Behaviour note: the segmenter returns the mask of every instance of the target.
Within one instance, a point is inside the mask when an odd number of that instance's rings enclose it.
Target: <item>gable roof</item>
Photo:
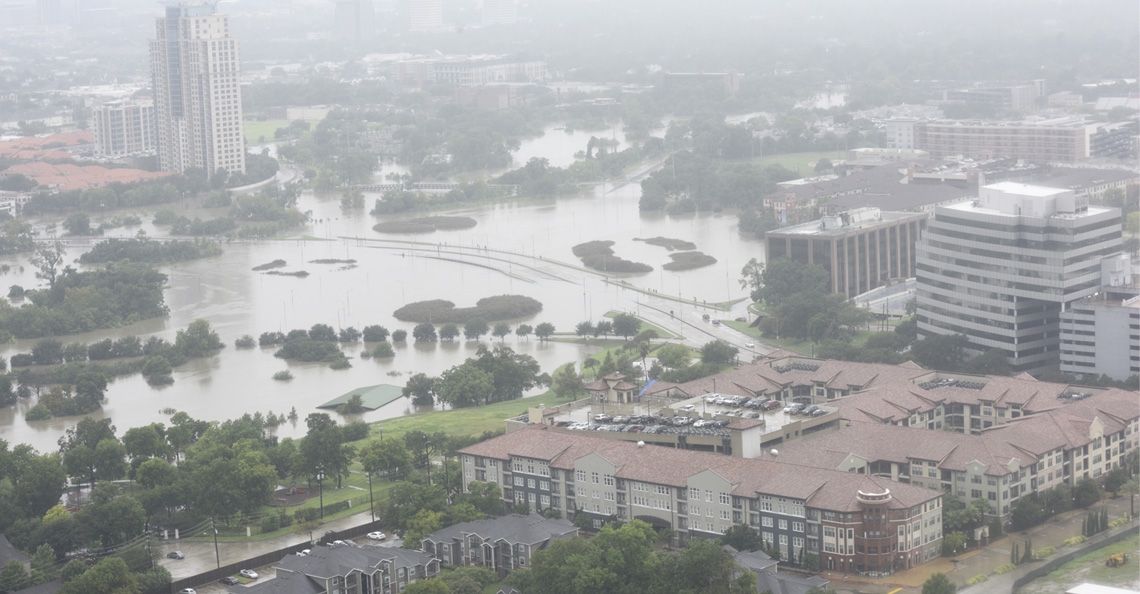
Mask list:
[[[22,553],[12,545],[5,535],[0,534],[0,568],[11,561],[15,560],[25,564],[30,562],[30,558]]]
[[[424,539],[437,542],[462,540],[467,534],[474,534],[488,541],[503,541],[534,545],[554,539],[577,534],[578,528],[567,519],[552,519],[533,513],[531,514],[510,514],[502,517],[482,519],[453,525],[432,533]]]

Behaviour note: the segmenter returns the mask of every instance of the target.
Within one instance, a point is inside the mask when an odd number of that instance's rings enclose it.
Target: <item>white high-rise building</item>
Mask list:
[[[484,26],[500,24],[514,24],[518,21],[517,10],[515,0],[483,0],[482,13],[482,23]]]
[[[1120,209],[1090,206],[1087,197],[1068,190],[1006,182],[980,187],[978,200],[937,207],[917,248],[917,320],[920,335],[966,334],[974,350],[1000,349],[1015,372],[1059,367],[1062,353],[1062,313],[1078,301],[1098,292],[1103,285],[1103,261],[1118,256],[1122,246],[1122,222]]]
[[[190,168],[202,168],[210,175],[223,168],[231,172],[245,172],[245,161],[240,80],[239,44],[230,34],[228,15],[216,13],[217,0],[166,1],[164,16],[157,19],[156,38],[150,41],[159,164],[161,170],[181,173]]]
[[[441,0],[411,0],[409,7],[409,31],[414,32],[424,32],[437,31],[443,28],[443,17],[442,4]]]
[[[155,150],[155,121],[153,101],[114,101],[93,108],[92,113],[93,130],[97,155],[105,157],[117,157],[151,152]]]

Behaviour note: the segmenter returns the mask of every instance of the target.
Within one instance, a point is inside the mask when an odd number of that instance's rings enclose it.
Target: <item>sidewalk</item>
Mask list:
[[[831,572],[821,572],[821,576],[833,582],[830,587],[840,592],[854,592],[866,594],[884,594],[899,588],[904,592],[920,591],[923,583],[935,572],[945,573],[960,589],[960,594],[985,594],[1010,592],[1013,582],[1039,565],[1035,562],[1025,564],[1005,574],[993,575],[994,569],[1009,562],[1012,545],[1015,541],[1023,551],[1026,539],[1031,538],[1034,551],[1054,546],[1060,554],[1074,549],[1063,545],[1064,540],[1081,534],[1083,522],[1089,511],[1098,510],[1107,505],[1110,521],[1127,515],[1129,511],[1128,497],[1116,499],[1107,499],[1087,509],[1072,510],[1058,515],[1041,525],[1026,531],[1009,534],[985,547],[973,550],[954,558],[939,557],[914,569],[883,578],[866,578]],[[988,575],[987,581],[972,587],[965,587],[965,582],[977,575]],[[1094,536],[1089,542],[1097,542],[1128,527],[1121,527]]]

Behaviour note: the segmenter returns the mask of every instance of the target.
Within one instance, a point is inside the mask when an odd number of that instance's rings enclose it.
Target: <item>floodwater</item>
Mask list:
[[[396,344],[396,357],[386,360],[360,360],[363,343],[344,347],[354,367],[332,371],[326,364],[289,362],[273,357],[274,348],[235,349],[232,342],[241,335],[308,327],[318,322],[336,327],[378,325],[410,331],[415,324],[396,321],[391,313],[405,303],[429,299],[449,299],[459,307],[472,306],[479,298],[507,293],[527,295],[544,303],[542,313],[510,324],[551,322],[563,333],[585,319],[599,320],[609,310],[633,311],[669,325],[669,310],[679,309],[678,317],[699,316],[698,309],[605,283],[602,276],[578,271],[571,247],[589,240],[612,240],[618,256],[654,266],[654,272],[622,278],[636,287],[686,299],[721,301],[746,296],[737,281],[741,267],[752,257],[763,259],[762,241],[738,233],[735,215],[706,214],[672,217],[638,212],[639,186],[634,182],[617,188],[612,183],[587,195],[548,199],[527,199],[462,208],[443,213],[473,217],[478,224],[471,229],[418,235],[384,235],[372,230],[374,223],[402,216],[374,217],[363,211],[343,213],[337,195],[303,195],[298,206],[313,213],[310,225],[281,240],[223,245],[223,256],[159,268],[169,277],[166,299],[171,316],[126,327],[61,338],[66,342],[91,343],[108,337],[157,335],[172,341],[176,331],[198,318],[208,319],[228,347],[213,357],[194,360],[174,371],[174,385],[152,389],[138,374],[112,381],[104,408],[92,416],[112,418],[120,434],[128,428],[167,419],[162,409],[177,409],[199,419],[224,420],[255,412],[287,413],[295,407],[300,421],[275,429],[280,437],[301,437],[305,431],[304,418],[320,404],[360,387],[383,383],[402,386],[411,373],[435,375],[475,354],[480,343]],[[29,423],[24,418],[34,399],[0,410],[0,437],[11,443],[28,443],[43,451],[55,449],[57,439],[79,419],[72,417]],[[685,239],[719,260],[712,266],[684,272],[663,271],[661,266],[670,261],[667,250],[633,240],[657,236]],[[576,344],[519,340],[511,334],[504,344],[536,358],[547,373],[566,361],[581,360],[596,349]],[[22,257],[4,257],[0,261],[13,267],[0,284],[38,285]],[[402,415],[414,410],[407,400],[401,400],[358,417],[369,422]],[[308,278],[266,275],[250,268],[279,258],[288,261],[283,271],[306,270]],[[589,135],[563,133],[559,159],[582,148]],[[0,346],[1,356],[30,351],[35,340]],[[288,382],[274,381],[271,375],[288,368],[296,378]],[[166,233],[150,225],[150,211],[142,228],[154,238]],[[132,236],[139,228],[118,229],[108,235]],[[312,262],[319,259],[356,260],[354,264]],[[85,248],[72,247],[66,258],[75,259]],[[500,341],[485,336],[481,345]]]

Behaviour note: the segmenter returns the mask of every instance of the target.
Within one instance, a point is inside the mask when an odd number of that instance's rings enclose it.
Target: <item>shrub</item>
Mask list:
[[[1046,547],[1035,552],[1033,556],[1037,559],[1043,559],[1053,555],[1056,551],[1055,547]]]
[[[363,340],[366,342],[381,342],[387,340],[389,332],[386,328],[380,325],[370,325],[364,327],[362,334]]]
[[[374,358],[381,359],[392,358],[395,354],[394,350],[391,344],[387,342],[380,342],[371,352],[371,356]]]
[[[307,521],[317,521],[320,517],[320,510],[317,508],[303,508],[295,510],[294,514],[294,523],[301,523]]]
[[[351,368],[352,366],[350,362],[347,358],[343,356],[335,360],[330,363],[330,368],[334,370],[338,370]]]
[[[349,501],[338,501],[340,502],[331,503],[324,506],[324,510],[326,515],[350,509],[349,508]]]
[[[344,358],[343,354],[335,342],[330,342],[308,338],[294,338],[286,341],[273,356],[288,360],[295,360],[312,362],[316,361],[333,362]]]
[[[1013,570],[1016,566],[1011,563],[1007,563],[1000,566],[995,569],[993,573],[998,575],[1006,573]]]
[[[37,421],[50,419],[52,416],[50,409],[42,403],[34,405],[26,414],[24,419],[27,421]]]
[[[235,348],[244,349],[252,348],[258,345],[255,340],[252,336],[247,334],[242,336],[235,340]]]
[[[970,586],[982,583],[987,581],[988,577],[984,574],[980,574],[973,577],[969,579],[966,583],[966,585]]]
[[[279,529],[280,525],[280,521],[278,516],[273,513],[262,518],[261,523],[261,532],[266,533],[273,532]]]
[[[408,334],[406,330],[400,329],[393,332],[391,336],[393,342],[405,342]]]
[[[271,378],[278,381],[288,381],[294,379],[293,374],[288,370],[284,370],[275,373]]]
[[[1065,540],[1063,543],[1066,546],[1075,546],[1083,543],[1087,541],[1087,537],[1080,535],[1079,536],[1075,536]]]
[[[258,343],[259,346],[273,346],[281,344],[285,342],[286,338],[284,334],[280,332],[264,332],[259,336]]]

